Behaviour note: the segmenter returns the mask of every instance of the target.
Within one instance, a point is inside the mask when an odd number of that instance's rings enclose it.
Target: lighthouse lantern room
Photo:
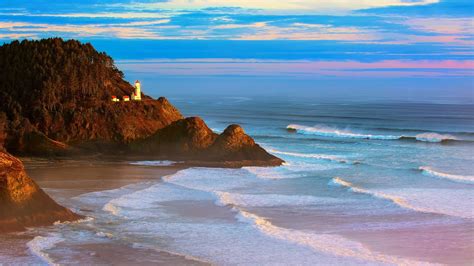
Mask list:
[[[135,91],[131,96],[132,100],[140,101],[141,99],[141,85],[139,81],[137,80],[135,83]]]

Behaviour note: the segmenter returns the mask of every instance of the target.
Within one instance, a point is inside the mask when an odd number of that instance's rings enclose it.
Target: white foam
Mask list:
[[[333,184],[343,186],[348,188],[353,192],[366,194],[379,198],[392,201],[394,203],[399,206],[403,208],[409,209],[422,212],[430,212],[427,210],[421,209],[411,205],[402,198],[387,194],[381,193],[382,192],[371,191],[358,187],[349,182],[342,179],[338,177],[336,177],[331,180],[331,184]]]
[[[125,194],[110,200],[103,206],[103,210],[115,216],[134,218],[132,217],[142,215],[158,205],[155,204],[165,201],[188,200],[202,199],[204,197],[199,193],[191,195],[183,192],[183,189],[176,187],[169,181],[165,183],[157,183],[141,190],[134,191],[128,194]],[[165,180],[169,180],[172,176],[162,178]]]
[[[447,140],[455,140],[457,139],[453,136],[445,134],[431,133],[423,133],[415,136],[416,139],[420,141],[431,142],[441,142]]]
[[[372,190],[364,189],[353,184],[338,177],[334,177],[330,182],[330,185],[336,185],[346,187],[352,192],[366,194],[378,198],[390,201],[402,208],[412,210],[418,212],[439,214],[472,219],[474,218],[474,214],[472,210],[474,199],[474,191],[467,189],[461,189],[457,190],[447,189],[411,188]],[[456,209],[452,207],[456,205]]]
[[[293,178],[297,178],[301,177],[300,175],[296,175],[288,173],[282,173],[281,166],[280,169],[273,167],[245,167],[243,168],[251,174],[260,179],[280,179]],[[285,168],[295,167],[294,166],[294,165],[290,163],[286,163]]]
[[[166,182],[191,189],[206,191],[224,191],[243,187],[256,181],[256,178],[248,174],[248,171],[240,169],[231,169],[209,168],[190,168],[188,169],[182,170],[173,175],[168,176],[162,179]]]
[[[101,209],[104,211],[111,213],[112,215],[119,216],[120,214],[120,208],[117,206],[111,201],[104,205],[105,206]],[[115,201],[117,200],[112,200]]]
[[[32,254],[36,256],[46,263],[50,265],[60,265],[55,263],[49,255],[45,251],[53,248],[59,243],[63,242],[65,239],[60,236],[60,234],[51,234],[47,236],[37,236],[27,243],[27,246],[29,250]]]
[[[100,231],[96,233],[97,236],[111,239],[115,236],[111,233],[108,233]]]
[[[131,165],[150,166],[170,166],[180,162],[171,161],[167,160],[162,160],[160,161],[142,161],[130,162]]]
[[[282,228],[274,225],[269,221],[255,214],[239,209],[236,217],[242,222],[247,222],[262,232],[274,238],[279,239],[310,248],[316,251],[338,256],[347,257],[375,263],[385,264],[406,265],[431,265],[426,262],[415,261],[399,257],[386,255],[374,252],[367,248],[358,242],[352,241],[337,235],[325,234],[318,234],[297,230]]]
[[[321,136],[328,137],[351,138],[360,139],[365,139],[388,140],[395,140],[401,138],[401,136],[387,135],[378,135],[364,134],[352,132],[348,130],[339,129],[331,127],[320,125],[312,127],[299,125],[295,124],[291,124],[287,126],[288,129],[292,129],[303,134],[308,134]]]
[[[474,182],[474,176],[458,175],[451,174],[445,173],[438,171],[435,170],[430,167],[426,166],[422,166],[418,168],[426,175],[444,179],[451,180],[451,181],[464,183],[473,184]]]
[[[408,138],[415,139],[419,141],[428,142],[441,142],[447,140],[458,140],[454,136],[445,134],[431,133],[424,133],[418,134],[414,136],[398,135],[383,135],[365,134],[353,132],[349,130],[330,127],[322,125],[317,125],[313,127],[294,124],[291,124],[287,126],[288,129],[292,129],[302,134],[307,134],[328,137],[348,138],[359,139],[387,140],[396,140],[404,138]]]
[[[92,217],[85,217],[85,218],[73,221],[63,221],[65,222],[57,221],[52,224],[54,225],[61,225],[76,224],[85,223],[93,221],[95,219]]]
[[[119,209],[120,216],[126,214],[127,221],[122,221],[121,228],[116,230],[118,239],[123,231],[126,236],[138,236],[135,241],[141,241],[135,245],[156,245],[156,238],[170,238],[174,240],[166,244],[171,250],[217,264],[230,265],[270,265],[289,263],[308,265],[316,262],[327,265],[351,264],[355,265],[380,264],[414,264],[421,265],[421,263],[372,252],[361,244],[336,235],[323,234],[283,228],[274,225],[264,218],[240,209],[241,206],[266,207],[279,205],[294,206],[328,203],[335,199],[293,195],[255,195],[232,193],[227,189],[238,189],[244,184],[248,186],[259,180],[243,169],[208,169],[199,168],[183,170],[164,179],[165,183],[158,183],[148,188],[124,195],[109,202]],[[168,215],[168,208],[150,208],[161,202],[180,200],[199,200],[204,198],[214,200],[217,205],[231,205],[237,212],[237,221],[222,220],[214,218],[206,219],[183,216],[176,217],[172,212]]]
[[[310,154],[291,152],[287,152],[281,151],[274,149],[267,150],[271,153],[284,155],[296,157],[305,158],[312,158],[320,160],[326,160],[341,163],[348,163],[348,161],[344,159],[337,156],[332,155],[320,154]]]
[[[305,176],[304,172],[311,171],[311,172],[320,171],[324,171],[338,168],[347,167],[342,164],[314,163],[301,162],[297,161],[288,162],[288,160],[285,164],[279,167],[243,167],[243,169],[250,173],[254,176],[260,179],[283,179],[300,178]]]
[[[217,205],[224,206],[229,205],[245,207],[262,207],[285,206],[305,206],[321,204],[340,203],[344,202],[344,200],[332,198],[324,197],[317,197],[305,195],[292,195],[270,194],[244,194],[225,192],[215,192],[218,198],[216,202]]]

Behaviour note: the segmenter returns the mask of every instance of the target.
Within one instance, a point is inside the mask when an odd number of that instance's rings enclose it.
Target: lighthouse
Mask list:
[[[137,80],[135,83],[135,91],[136,92],[132,93],[131,98],[133,100],[140,101],[141,99],[141,85],[139,81]]]

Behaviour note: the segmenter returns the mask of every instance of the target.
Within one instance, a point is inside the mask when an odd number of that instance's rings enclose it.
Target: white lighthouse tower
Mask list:
[[[135,83],[135,91],[131,96],[132,100],[140,101],[141,99],[141,85],[139,81],[137,80]]]

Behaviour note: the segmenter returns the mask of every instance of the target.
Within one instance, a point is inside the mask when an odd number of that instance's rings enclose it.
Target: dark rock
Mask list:
[[[187,164],[193,165],[227,167],[238,167],[254,165],[271,166],[277,166],[283,164],[282,160],[268,153],[262,148],[249,136],[244,131],[239,125],[230,125],[222,134],[218,135],[211,130],[201,118],[193,117],[177,121],[166,127],[160,130],[153,136],[139,141],[131,143],[130,147],[135,154],[147,154],[160,158],[168,158],[181,160],[185,160]]]
[[[243,162],[242,165],[262,165],[277,166],[282,164],[284,161],[272,155],[267,152],[257,144],[256,144],[254,140],[244,132],[243,128],[238,125],[230,125],[219,136],[209,150],[209,158],[215,161],[234,162]]]
[[[133,152],[137,154],[147,154],[157,156],[163,156],[174,158],[193,158],[209,148],[214,142],[217,136],[205,123],[200,117],[191,117],[189,118],[179,120],[160,130],[155,134],[145,139],[140,140],[131,144],[130,146]]]
[[[53,200],[41,189],[37,185],[32,179],[28,177],[20,160],[4,152],[0,152],[0,232],[18,231],[30,226],[37,226],[50,225],[57,221],[74,221],[83,217],[76,214],[58,204]]]

